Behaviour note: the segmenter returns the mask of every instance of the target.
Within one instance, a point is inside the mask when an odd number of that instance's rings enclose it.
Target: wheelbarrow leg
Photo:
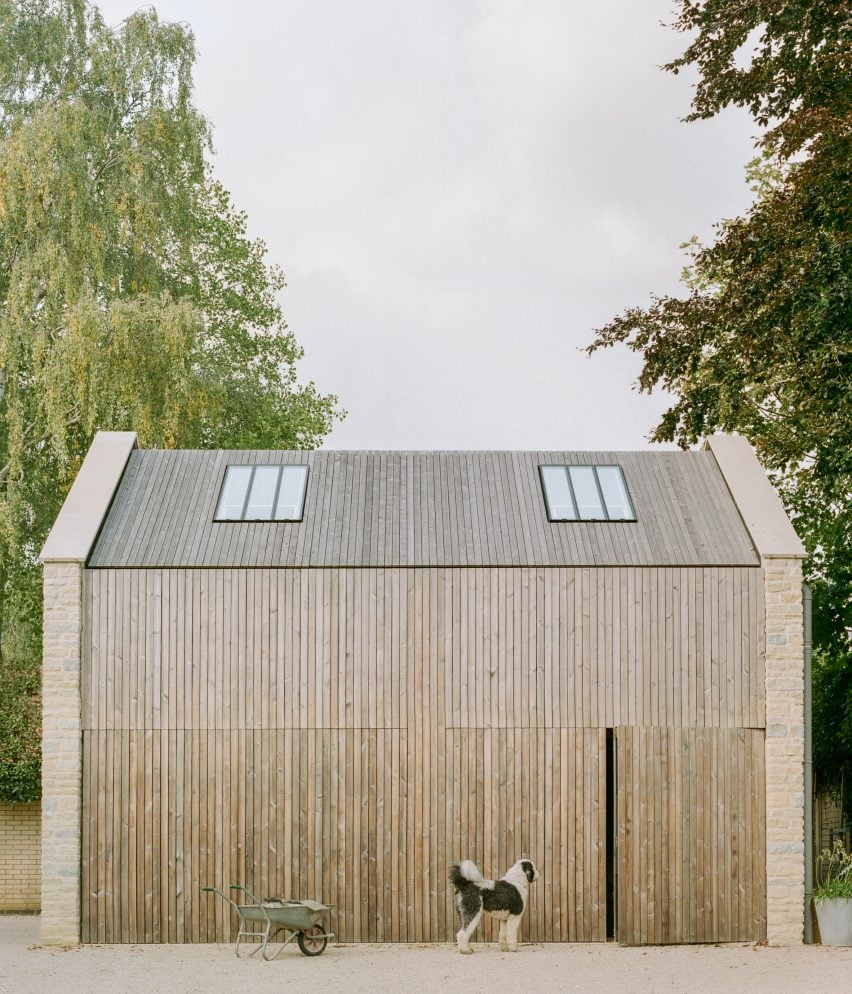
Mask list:
[[[285,948],[297,938],[298,932],[290,932],[285,939],[275,951],[272,955],[267,955],[267,942],[264,943],[262,955],[265,961],[271,961],[277,958],[285,949]],[[287,935],[288,929],[281,927],[276,929],[270,937],[274,939],[278,932],[283,931]]]
[[[242,909],[232,902],[238,913],[239,928],[235,950],[236,957],[240,958],[239,950],[242,937],[247,936],[259,937],[262,941],[260,946],[255,948],[246,958],[250,958],[260,950],[262,954],[262,958],[266,959],[265,952],[270,933],[272,922],[263,904],[246,888],[241,885],[232,884],[229,889],[243,891],[260,909],[264,913],[265,926],[263,931],[247,930],[242,927],[246,920]]]
[[[251,952],[244,956],[239,952],[243,937],[259,937],[265,934],[253,931],[244,931],[241,924],[238,933],[234,951],[237,958],[252,958],[262,947],[256,945]],[[265,937],[262,944],[265,945]]]
[[[243,916],[242,909],[238,909],[239,921],[239,928],[235,948],[235,955],[239,958],[250,958],[261,951],[263,958],[266,958],[265,953],[266,946],[270,935],[270,931],[272,923],[267,916],[264,927],[262,931],[252,928],[244,927],[252,923]],[[245,956],[241,956],[240,949],[242,939],[248,937],[257,938],[261,939],[261,944],[254,947],[252,951]]]
[[[238,933],[235,948],[235,955],[241,959],[239,951],[242,937],[245,935],[255,934],[243,930],[243,918],[240,907],[225,893],[218,888],[205,886],[200,889],[204,892],[216,894],[222,898],[233,908],[237,915],[238,919]],[[242,889],[235,885],[231,885],[230,889]]]
[[[270,934],[271,926],[271,922],[267,916],[267,919],[264,930],[262,934],[262,940],[260,948],[261,955],[264,960],[266,959],[266,950]]]

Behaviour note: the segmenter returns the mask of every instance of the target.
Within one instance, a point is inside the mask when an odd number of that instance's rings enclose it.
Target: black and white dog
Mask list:
[[[455,901],[461,920],[461,928],[456,936],[459,952],[465,954],[473,953],[469,941],[484,912],[500,920],[499,935],[499,946],[501,951],[517,951],[518,945],[517,938],[522,916],[527,905],[529,885],[540,876],[531,860],[523,858],[517,861],[499,881],[484,879],[475,864],[469,860],[451,866],[450,879],[456,890]]]

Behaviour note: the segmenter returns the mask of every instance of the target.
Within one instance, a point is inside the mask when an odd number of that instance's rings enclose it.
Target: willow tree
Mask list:
[[[337,399],[297,383],[296,364],[302,352],[285,324],[278,300],[284,277],[268,260],[265,243],[247,238],[246,219],[212,175],[210,125],[191,101],[195,43],[188,26],[162,23],[153,10],[140,11],[112,29],[86,0],[0,0],[0,353],[0,795],[24,799],[37,790],[37,677],[40,658],[40,578],[36,555],[96,429],[133,429],[147,446],[312,448],[330,431]]]

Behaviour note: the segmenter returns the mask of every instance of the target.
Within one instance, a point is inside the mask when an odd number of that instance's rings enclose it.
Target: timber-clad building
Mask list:
[[[312,898],[334,905],[329,927],[345,942],[449,941],[457,929],[446,868],[466,857],[496,877],[523,853],[541,870],[521,932],[527,940],[650,943],[743,941],[800,942],[803,917],[803,657],[801,545],[746,441],[714,435],[702,451],[590,452],[140,451],[133,433],[99,433],[45,546],[43,930],[44,942],[226,942],[236,931],[228,906],[200,888],[240,883],[257,894]]]

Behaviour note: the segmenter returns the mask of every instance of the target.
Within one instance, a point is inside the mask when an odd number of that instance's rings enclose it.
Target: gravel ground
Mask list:
[[[0,916],[0,992],[11,994],[72,994],[83,991],[116,994],[231,991],[258,994],[269,991],[404,992],[484,994],[569,991],[634,993],[653,992],[798,994],[813,991],[822,994],[841,994],[852,991],[852,948],[809,947],[769,948],[745,945],[626,948],[611,944],[555,944],[522,946],[518,954],[500,954],[495,947],[474,943],[476,955],[461,958],[451,945],[331,945],[322,956],[310,959],[289,948],[277,962],[237,961],[230,946],[205,945],[89,946],[65,950],[39,947],[37,916]]]

